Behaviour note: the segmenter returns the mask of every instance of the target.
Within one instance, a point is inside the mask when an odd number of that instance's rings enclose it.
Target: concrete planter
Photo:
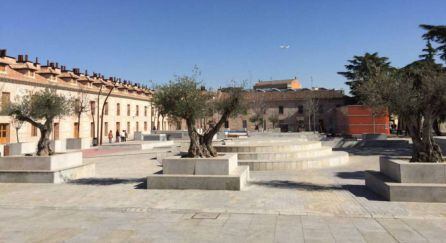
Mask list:
[[[385,157],[380,157],[380,172],[368,171],[366,174],[366,187],[390,201],[403,201],[426,202],[446,202],[446,163],[409,163],[408,159]]]
[[[438,137],[434,137],[435,142],[439,145],[442,151],[443,155],[446,155],[446,136],[436,136]]]
[[[9,152],[4,154],[6,155],[4,156],[13,156],[27,154],[32,154],[36,153],[37,147],[37,142],[23,142],[21,143],[12,143],[5,145],[5,147],[8,147],[4,150]]]
[[[205,158],[182,158],[179,156],[175,156],[166,158],[162,160],[163,166],[163,174],[172,174],[205,175],[229,175],[237,166],[237,154],[231,154],[227,153],[217,157]]]
[[[134,139],[135,141],[139,141],[143,140],[143,136],[142,132],[138,131],[135,131],[134,134]]]
[[[168,139],[167,140],[167,135],[165,134],[145,134],[143,135],[142,136],[142,140],[145,141],[167,141]]]
[[[68,153],[63,153],[50,156],[11,156],[0,158],[0,182],[15,183],[62,183],[71,180],[88,177],[93,177],[95,174],[95,164],[83,164],[82,152],[70,152]]]
[[[92,142],[91,138],[69,138],[67,139],[66,140],[66,149],[71,150],[78,150],[87,149],[91,147]]]
[[[67,140],[52,140],[50,143],[50,148],[56,153],[62,153],[66,152],[66,146],[67,148],[66,141]]]
[[[70,167],[77,166],[82,164],[82,152],[72,152],[70,153],[65,153],[57,154],[50,156],[12,156],[0,158],[0,170],[11,170],[15,171],[20,170],[20,171],[35,170],[57,170]]]
[[[363,134],[362,137],[363,140],[387,140],[387,135],[385,134]]]
[[[163,159],[163,169],[162,174],[157,173],[149,176],[147,179],[147,189],[193,189],[216,190],[242,190],[249,179],[249,170],[247,166],[237,166],[237,155],[228,153],[214,158],[182,158],[179,156],[170,157]]]

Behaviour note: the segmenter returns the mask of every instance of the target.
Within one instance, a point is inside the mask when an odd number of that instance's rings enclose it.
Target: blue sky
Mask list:
[[[424,45],[418,24],[446,24],[446,1],[442,0],[337,0],[288,1],[280,0],[207,0],[119,1],[115,0],[101,1],[18,1],[2,0],[0,7],[2,14],[0,25],[0,48],[7,48],[9,56],[27,52],[31,58],[38,56],[42,63],[49,59],[65,65],[102,73],[107,76],[115,76],[134,81],[154,80],[158,84],[172,79],[174,74],[188,74],[196,64],[200,67],[205,85],[215,87],[224,86],[232,80],[246,80],[250,81],[289,78],[297,76],[305,87],[309,87],[312,76],[315,86],[346,89],[343,78],[335,73],[343,70],[346,61],[354,55],[378,51],[381,55],[388,56],[394,65],[402,66],[416,59]],[[279,49],[280,44],[290,44],[290,49]]]

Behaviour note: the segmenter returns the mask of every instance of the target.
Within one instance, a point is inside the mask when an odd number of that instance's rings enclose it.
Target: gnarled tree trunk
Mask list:
[[[39,128],[41,135],[38,142],[37,149],[37,155],[40,156],[46,156],[53,155],[54,153],[50,146],[50,136],[52,131],[52,127],[51,126],[52,122],[46,122],[45,125],[40,125]]]
[[[423,120],[421,117],[408,119],[408,130],[410,135],[412,139],[413,145],[411,162],[441,162],[443,161],[440,147],[435,143],[433,136],[433,120],[431,115],[425,115]]]

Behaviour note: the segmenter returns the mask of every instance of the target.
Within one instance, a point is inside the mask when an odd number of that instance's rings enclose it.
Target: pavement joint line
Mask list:
[[[160,212],[167,213],[181,213],[179,214],[188,213],[208,213],[231,214],[257,215],[298,216],[307,216],[328,217],[351,218],[369,218],[378,221],[378,219],[422,219],[426,220],[433,219],[446,219],[443,217],[431,217],[409,216],[399,217],[391,216],[385,217],[387,216],[352,215],[330,214],[306,213],[288,213],[284,214],[279,212],[270,213],[272,212],[244,212],[227,210],[219,211],[204,210],[188,209],[170,209],[147,207],[83,207],[69,206],[65,207],[55,206],[30,206],[0,205],[0,209],[16,209],[18,210],[23,209],[28,210],[39,209],[46,210],[87,211],[110,212],[133,213],[143,213]]]
[[[375,220],[390,236],[397,242],[401,242],[391,233],[393,232],[388,231],[390,230],[386,228],[379,220],[375,219]]]
[[[420,232],[415,228],[412,227],[408,224],[402,219],[397,219],[397,220],[408,227],[413,230],[426,240],[428,243],[429,241],[429,239],[428,239]]]

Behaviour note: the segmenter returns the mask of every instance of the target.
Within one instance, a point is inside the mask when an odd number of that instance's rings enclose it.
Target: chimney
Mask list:
[[[85,76],[88,76],[88,70],[85,70]]]
[[[55,68],[59,68],[59,65],[56,61]]]
[[[0,57],[4,58],[5,56],[6,58],[6,51],[8,50],[4,49],[1,49],[0,52]]]
[[[51,61],[49,66],[53,68],[54,68],[54,63],[52,62]]]
[[[50,66],[50,62],[51,61],[47,60],[47,64],[46,65],[47,67]]]
[[[25,58],[25,62],[28,62],[28,55],[26,53]]]
[[[41,64],[39,62],[39,58],[37,56],[35,59],[35,64]]]
[[[18,62],[21,62],[19,63],[23,62],[23,55],[18,55]]]
[[[79,75],[80,73],[80,72],[79,68],[73,68],[73,72],[75,75]]]

